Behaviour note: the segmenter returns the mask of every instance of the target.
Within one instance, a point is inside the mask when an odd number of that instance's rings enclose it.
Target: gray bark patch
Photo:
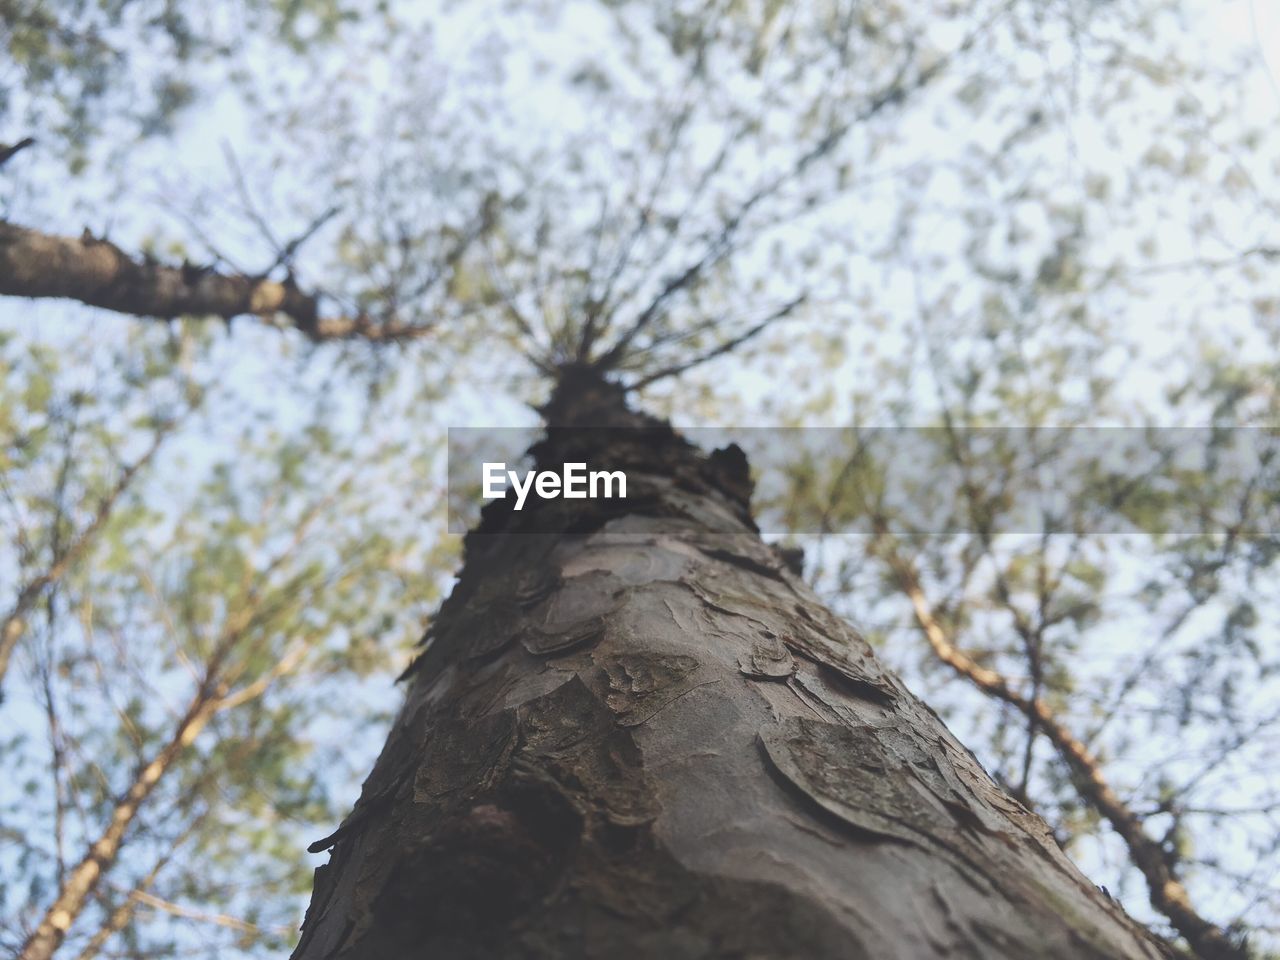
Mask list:
[[[699,667],[699,660],[684,654],[653,652],[646,651],[605,657],[599,661],[607,676],[610,690],[606,701],[616,715],[619,724],[629,726],[641,723],[664,705],[680,696],[697,685],[693,678]]]
[[[620,604],[622,584],[607,571],[594,570],[568,580],[533,611],[532,622],[522,633],[521,642],[531,654],[547,656],[569,651],[598,639],[605,629],[609,617]]]
[[[795,660],[777,635],[767,631],[761,631],[752,639],[750,650],[739,657],[739,665],[742,673],[755,679],[786,679],[796,672]]]
[[[441,803],[483,793],[499,781],[505,773],[516,742],[516,719],[514,711],[504,710],[491,715],[463,721],[459,719],[441,725],[428,740],[414,776],[413,798],[415,803]]]
[[[759,738],[766,756],[776,771],[808,799],[858,832],[880,838],[918,844],[931,838],[937,829],[947,829],[949,817],[942,804],[931,804],[900,775],[904,764],[887,753],[872,731],[801,717],[792,717],[760,731]]]

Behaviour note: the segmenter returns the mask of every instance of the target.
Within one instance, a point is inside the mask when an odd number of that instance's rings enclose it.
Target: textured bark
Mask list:
[[[703,457],[663,425],[624,410],[620,394],[588,376],[570,372],[546,412],[552,432],[533,452],[544,470],[569,460],[628,472],[628,500],[548,501],[517,514],[496,500],[466,543],[466,564],[413,669],[408,697],[355,809],[334,835],[312,849],[334,846],[331,862],[320,868],[296,958],[706,958],[875,958],[1159,958],[1168,950],[1081,875],[1057,848],[1045,824],[1000,790],[930,710],[879,664],[858,633],[830,613],[757,535],[750,518],[748,465],[736,447]],[[640,428],[631,432],[557,429],[585,423]]]
[[[52,235],[0,221],[0,295],[34,298],[64,298],[124,314],[168,320],[184,316],[218,317],[228,321],[239,316],[282,318],[314,341],[361,339],[376,342],[401,342],[426,336],[433,328],[428,324],[376,321],[367,315],[322,317],[320,297],[291,284],[253,275],[225,273],[190,263],[175,266],[133,257],[109,241],[86,234],[78,238]]]

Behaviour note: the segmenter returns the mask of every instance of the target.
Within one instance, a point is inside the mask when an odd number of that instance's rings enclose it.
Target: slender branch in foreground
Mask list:
[[[1165,916],[1201,960],[1248,960],[1248,949],[1233,943],[1224,930],[1201,916],[1190,902],[1188,891],[1176,875],[1161,844],[1145,831],[1142,818],[1117,795],[1103,773],[1100,761],[1079,738],[1066,727],[1045,700],[1022,695],[1004,675],[980,665],[951,642],[926,599],[913,564],[887,544],[883,522],[877,522],[877,546],[911,604],[915,618],[936,656],[960,675],[988,695],[1013,706],[1038,726],[1073,774],[1082,798],[1106,820],[1127,845],[1132,860],[1147,882],[1151,905]]]
[[[313,341],[360,340],[390,344],[423,338],[435,328],[429,323],[402,322],[393,318],[377,320],[362,312],[352,316],[321,316],[321,294],[303,291],[289,280],[282,281],[241,273],[223,273],[209,267],[186,263],[174,266],[132,256],[110,241],[86,233],[79,238],[51,235],[0,220],[0,295],[30,298],[62,298],[132,316],[167,320],[185,316],[217,317],[227,321],[242,316],[254,316],[266,322],[294,327]]]
[[[264,928],[239,918],[225,914],[202,912],[164,899],[140,889],[131,892],[131,898],[144,905],[183,919],[225,927],[242,933],[257,934],[265,932]],[[291,932],[290,928],[275,928],[272,932],[285,935]]]
[[[31,137],[26,137],[11,145],[7,144],[0,144],[0,168],[6,164],[18,153],[34,145],[36,141]]]
[[[138,894],[146,892],[156,881],[162,871],[186,837],[185,833],[172,846],[169,850],[160,856],[148,872],[127,895],[107,915],[99,928],[86,943],[77,955],[76,960],[93,960],[101,953],[104,946],[114,935],[127,927],[137,909],[139,903]]]
[[[213,812],[213,807],[206,805],[183,829],[160,855],[151,868],[130,890],[123,891],[124,895],[102,920],[100,925],[77,955],[75,960],[93,960],[100,955],[111,938],[128,926],[143,901],[140,895],[149,893],[155,885],[160,873],[173,861],[184,844],[199,831]],[[209,766],[188,790],[186,798],[178,805],[182,807],[212,782],[216,781],[219,770],[218,766]],[[236,763],[247,751],[242,743],[229,759]],[[227,703],[224,699],[221,706],[226,709]]]

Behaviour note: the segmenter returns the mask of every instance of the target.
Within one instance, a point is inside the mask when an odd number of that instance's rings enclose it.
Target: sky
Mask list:
[[[254,141],[251,116],[227,96],[185,121],[176,144],[140,151],[136,159],[142,177],[132,170],[100,170],[94,182],[72,181],[70,190],[55,171],[35,175],[23,188],[31,194],[18,198],[13,209],[27,222],[40,215],[66,232],[75,233],[85,221],[97,228],[110,222],[119,241],[138,240],[153,226],[156,194],[226,181],[226,160],[220,144]],[[1208,58],[1233,45],[1254,45],[1269,69],[1255,76],[1250,101],[1257,116],[1245,118],[1262,124],[1280,112],[1280,3],[1275,0],[1196,0],[1192,7],[1204,30],[1193,35],[1204,42]],[[118,335],[119,321],[108,317],[88,318],[83,309],[57,304],[26,304],[0,301],[0,325],[49,342],[83,338],[86,334],[108,338]],[[480,376],[475,376],[442,408],[435,423],[415,425],[417,429],[442,431],[446,426],[528,424],[535,418],[529,409]],[[768,421],[774,375],[764,365],[739,365],[730,360],[707,376],[726,379],[723,388],[746,399],[735,423],[755,425]],[[233,369],[238,388],[289,409],[264,361],[271,359],[265,354]],[[286,198],[308,187],[287,169],[275,173],[285,218],[290,215]],[[480,25],[455,16],[445,41],[455,44],[479,30]],[[368,73],[375,101],[395,79],[385,68],[375,64]],[[122,181],[135,181],[126,192],[127,206],[106,211],[104,203]],[[249,240],[229,243],[230,254],[251,263],[260,253]],[[1157,345],[1163,335],[1157,319],[1148,328],[1133,331],[1138,340]],[[895,288],[884,301],[908,303],[908,290]],[[277,79],[286,84],[305,84],[305,70]],[[1156,319],[1164,313],[1164,304],[1147,302],[1147,314]],[[578,25],[566,35],[591,35],[593,25]],[[556,117],[553,99],[539,98],[542,107]],[[1105,870],[1106,853],[1094,854],[1097,870]],[[1171,285],[1169,310],[1174,313],[1179,295]],[[172,217],[166,217],[165,231],[181,231]],[[1169,256],[1174,260],[1187,251],[1173,248]],[[444,474],[428,482],[438,490]],[[190,454],[197,455],[201,441],[195,441]],[[340,789],[354,791],[355,783],[345,783]],[[696,414],[693,420],[705,422],[709,416]],[[710,407],[712,417],[725,408]],[[1087,114],[1076,120],[1087,126]]]

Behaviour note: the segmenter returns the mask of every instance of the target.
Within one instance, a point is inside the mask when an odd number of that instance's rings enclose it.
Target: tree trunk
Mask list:
[[[329,865],[319,868],[297,958],[653,958],[657,960],[864,958],[1160,958],[1169,951],[1080,874],[1055,845],[1045,824],[1000,790],[929,709],[878,663],[864,639],[827,610],[754,531],[746,459],[735,446],[704,457],[663,424],[627,410],[620,391],[586,372],[569,370],[545,412],[551,429],[533,451],[540,470],[572,461],[627,473],[627,500],[532,500],[515,513],[510,499],[493,501],[466,542],[466,564],[413,669],[407,700],[354,810],[335,834],[312,848],[334,847]]]

